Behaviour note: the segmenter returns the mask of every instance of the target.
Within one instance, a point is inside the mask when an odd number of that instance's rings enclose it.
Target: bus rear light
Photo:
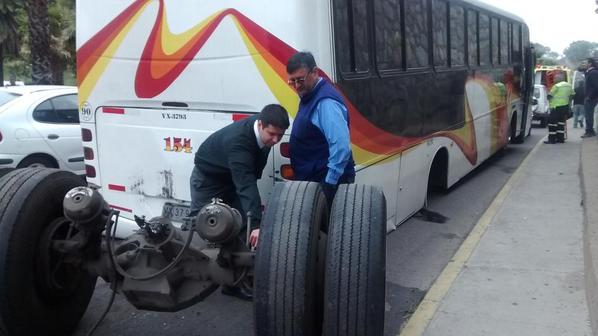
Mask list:
[[[94,153],[92,148],[87,147],[83,147],[84,151],[84,156],[86,160],[93,160],[94,158]]]
[[[240,113],[233,113],[232,117],[234,122],[235,121],[236,121],[244,119],[250,116],[250,114]]]
[[[291,180],[295,179],[294,178],[294,174],[293,169],[290,164],[285,164],[280,167],[280,171],[281,175],[284,179]]]
[[[290,143],[286,142],[284,142],[280,144],[280,153],[283,157],[288,158],[290,158]]]
[[[1,143],[3,136],[2,138],[2,134],[0,131],[0,141]]]
[[[96,172],[95,167],[94,167],[90,165],[85,165],[86,172],[86,176],[90,178],[95,178],[96,176]]]
[[[124,192],[126,191],[126,187],[121,185],[109,184],[108,185],[108,189],[110,190]]]
[[[109,204],[109,208],[110,207],[116,210],[123,211],[131,213],[133,212],[132,209],[127,208],[118,206],[111,204]]]
[[[82,128],[81,131],[82,137],[82,141],[87,142],[93,141],[92,140],[92,135],[91,130],[84,128]]]
[[[102,108],[103,113],[116,114],[125,114],[125,109],[123,108],[105,107]]]

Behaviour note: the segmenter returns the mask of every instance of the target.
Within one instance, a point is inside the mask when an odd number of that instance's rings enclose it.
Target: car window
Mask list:
[[[55,111],[58,122],[63,123],[70,123],[74,124],[79,123],[79,117],[77,101],[77,96],[73,94],[74,95],[69,95],[59,96],[52,99],[51,100],[54,106]]]
[[[534,88],[533,96],[536,98],[540,98],[540,89],[536,87],[537,88]]]
[[[12,93],[12,92],[0,91],[0,106],[1,106],[15,99],[21,95],[14,93]]]
[[[36,107],[33,113],[33,117],[37,122],[52,123],[75,124],[79,123],[79,119],[77,103],[77,96],[73,94],[71,95],[65,95],[52,98],[43,102]]]

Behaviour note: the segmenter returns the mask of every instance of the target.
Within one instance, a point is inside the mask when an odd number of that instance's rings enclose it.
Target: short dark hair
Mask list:
[[[301,68],[305,68],[309,70],[313,70],[316,66],[315,60],[313,55],[309,52],[297,52],[288,60],[286,69],[288,74],[290,74],[296,71]]]
[[[591,57],[588,57],[587,60],[588,65],[592,67],[598,67],[598,65],[595,59]]]
[[[288,113],[284,107],[278,104],[269,104],[264,107],[258,116],[258,120],[262,121],[262,127],[266,127],[270,125],[286,130],[290,124],[289,120]]]

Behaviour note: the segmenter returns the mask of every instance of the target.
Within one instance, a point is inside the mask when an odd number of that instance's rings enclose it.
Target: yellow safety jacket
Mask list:
[[[555,108],[561,106],[567,106],[570,102],[570,98],[573,94],[573,90],[572,85],[565,81],[561,81],[553,86],[549,94],[553,97],[550,100],[550,108]]]

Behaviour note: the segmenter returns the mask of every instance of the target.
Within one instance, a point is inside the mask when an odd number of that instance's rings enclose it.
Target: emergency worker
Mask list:
[[[550,106],[550,110],[548,126],[548,140],[544,142],[548,144],[561,143],[565,143],[565,123],[570,106],[570,100],[573,93],[572,87],[565,79],[565,75],[560,74],[555,77],[555,83],[551,89],[549,94]]]

